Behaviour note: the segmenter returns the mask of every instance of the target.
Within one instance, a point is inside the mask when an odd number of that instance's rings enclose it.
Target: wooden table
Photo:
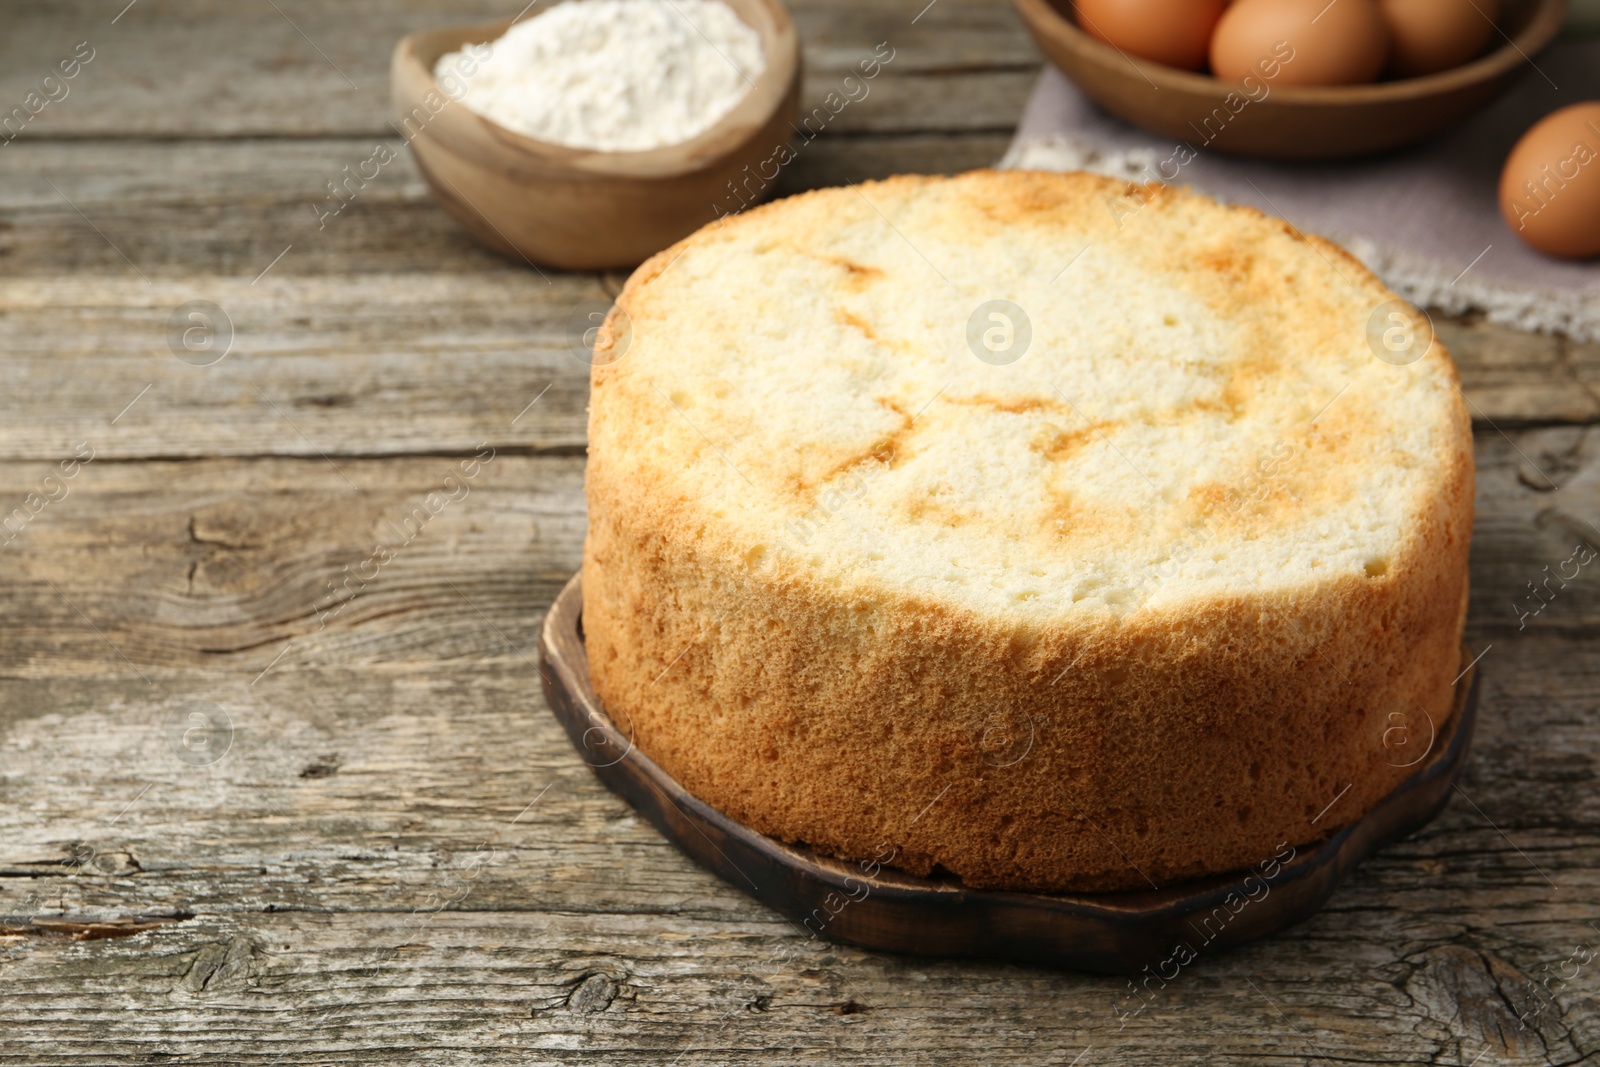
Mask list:
[[[86,40],[94,55],[0,152],[0,498],[5,628],[0,637],[0,1063],[432,1063],[778,1064],[1578,1063],[1600,1050],[1600,836],[1597,566],[1585,568],[1534,615],[1528,589],[1600,533],[1599,347],[1441,319],[1478,416],[1479,494],[1469,638],[1486,674],[1480,731],[1462,791],[1435,825],[1369,862],[1317,919],[1267,942],[1198,964],[1139,1000],[1122,981],[1009,966],[888,957],[817,941],[688,862],[595,782],[543,705],[531,657],[545,606],[580,561],[586,367],[567,350],[566,319],[573,306],[617,292],[619,275],[538,274],[480,251],[434,206],[404,152],[330,218],[328,185],[388,145],[386,63],[393,41],[416,27],[516,11],[520,2],[79,0],[0,7],[0,114]],[[905,171],[957,171],[998,158],[1039,64],[1036,53],[999,0],[801,0],[793,6],[807,46],[807,100],[818,100],[883,40],[896,58],[783,174],[780,192]],[[176,309],[194,300],[223,308],[233,336],[226,359],[178,359],[169,340]],[[464,494],[445,485],[460,461],[493,449]],[[333,611],[350,573],[366,579],[359,596]],[[371,563],[375,544],[401,545],[391,561]]]

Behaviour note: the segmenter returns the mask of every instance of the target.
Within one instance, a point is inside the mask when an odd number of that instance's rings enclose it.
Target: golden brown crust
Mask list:
[[[945,868],[975,886],[1044,890],[1131,889],[1249,865],[1347,825],[1403,780],[1432,723],[1442,726],[1451,706],[1464,614],[1473,493],[1470,422],[1453,391],[1436,454],[1419,460],[1431,483],[1379,567],[1271,588],[1248,588],[1129,611],[1022,621],[927,591],[864,581],[853,585],[748,541],[653,449],[651,401],[626,359],[606,365],[603,354],[593,373],[583,616],[594,689],[643,750],[699,798],[763,832],[852,858],[890,846],[913,873]],[[960,178],[990,218],[1012,227],[1091,192],[1136,188],[1090,177],[990,173]],[[617,304],[637,321],[663,313],[647,297],[654,283],[696,242],[736,238],[740,228],[836,190],[775,203],[702,231],[638,269]],[[1225,314],[1293,295],[1278,289],[1238,243],[1197,251],[1206,271],[1249,279],[1255,290],[1206,290]],[[1318,428],[1317,448],[1372,453],[1359,418],[1340,425],[1337,410]],[[1250,536],[1246,518],[1209,522],[1217,507],[1200,484],[1189,501],[1211,537]],[[1298,234],[1379,298],[1391,295],[1340,248]],[[1280,522],[1316,488],[1310,475],[1302,493],[1264,500],[1248,522]],[[902,178],[864,187],[876,197],[938,185],[944,179]],[[1195,211],[1193,195],[1156,187],[1138,195]],[[1233,385],[1242,410],[1251,404],[1250,375],[1276,371],[1241,369]],[[1066,457],[1088,438],[1067,434],[1040,447]],[[1456,382],[1443,349],[1428,355],[1428,373]],[[1215,209],[1274,228],[1284,224],[1241,209]],[[870,455],[890,466],[893,446],[875,442]]]

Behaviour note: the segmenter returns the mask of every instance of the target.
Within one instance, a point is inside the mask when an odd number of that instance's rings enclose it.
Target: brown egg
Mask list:
[[[1377,0],[1391,38],[1390,73],[1397,77],[1413,77],[1445,70],[1465,63],[1481,54],[1493,34],[1498,5],[1496,0]]]
[[[1533,248],[1556,257],[1585,258],[1600,255],[1600,102],[1587,102],[1560,109],[1539,121],[1520,139],[1507,158],[1500,180],[1499,197],[1501,212],[1514,233]]]
[[[1275,85],[1326,86],[1358,84],[1373,81],[1382,69],[1388,52],[1388,32],[1374,0],[1235,0],[1220,19],[1210,45],[1210,61],[1214,74],[1224,81],[1241,82],[1250,77]]]
[[[1087,33],[1129,54],[1182,69],[1199,70],[1204,66],[1212,33],[1223,11],[1226,0],[1075,0],[1078,25]]]

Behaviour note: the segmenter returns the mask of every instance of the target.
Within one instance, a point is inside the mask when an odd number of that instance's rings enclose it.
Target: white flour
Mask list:
[[[717,122],[743,98],[764,66],[759,35],[720,0],[570,0],[511,27],[466,79],[460,102],[503,126],[536,138],[574,147],[623,151],[650,149],[689,140]],[[443,55],[435,67],[436,77],[472,69],[459,52]]]

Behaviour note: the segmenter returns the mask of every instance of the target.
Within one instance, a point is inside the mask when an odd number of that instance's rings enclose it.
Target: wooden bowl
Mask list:
[[[1185,143],[1194,149],[1286,160],[1340,159],[1368,155],[1420,141],[1462,120],[1502,93],[1561,29],[1567,0],[1502,0],[1500,46],[1468,64],[1429,76],[1365,85],[1338,87],[1273,86],[1266,82],[1266,94],[1239,109],[1240,87],[1212,77],[1129,56],[1081,31],[1070,17],[1070,0],[1012,0],[1016,9],[1045,56],[1101,107],[1141,127]],[[1235,94],[1232,109],[1224,102],[1231,92]]]
[[[1450,718],[1435,725],[1410,777],[1358,820],[1323,839],[1297,848],[1271,865],[1141,891],[1050,894],[971,889],[953,877],[917,877],[872,860],[851,863],[764,836],[700,801],[634,746],[631,722],[612,719],[591,687],[581,624],[581,579],[572,578],[547,613],[539,641],[539,671],[546,700],[579,754],[606,786],[625,800],[689,857],[792,920],[808,934],[890,952],[992,958],[1128,976],[1184,962],[1174,946],[1185,945],[1194,958],[1244,943],[1306,919],[1320,909],[1343,878],[1379,847],[1423,827],[1448,803],[1453,782],[1465,763],[1475,720],[1478,679],[1466,649]]]
[[[445,210],[481,242],[504,254],[565,269],[629,268],[746,202],[730,189],[730,181],[748,198],[768,191],[789,138],[798,106],[801,68],[798,35],[786,10],[778,0],[727,0],[738,16],[760,34],[766,66],[742,101],[718,123],[690,141],[646,151],[610,152],[561,146],[511,131],[450,98],[438,85],[432,70],[439,57],[468,43],[492,42],[503,34],[514,19],[411,33],[397,44],[391,62],[392,99],[398,115],[397,128],[410,144],[422,174]]]

